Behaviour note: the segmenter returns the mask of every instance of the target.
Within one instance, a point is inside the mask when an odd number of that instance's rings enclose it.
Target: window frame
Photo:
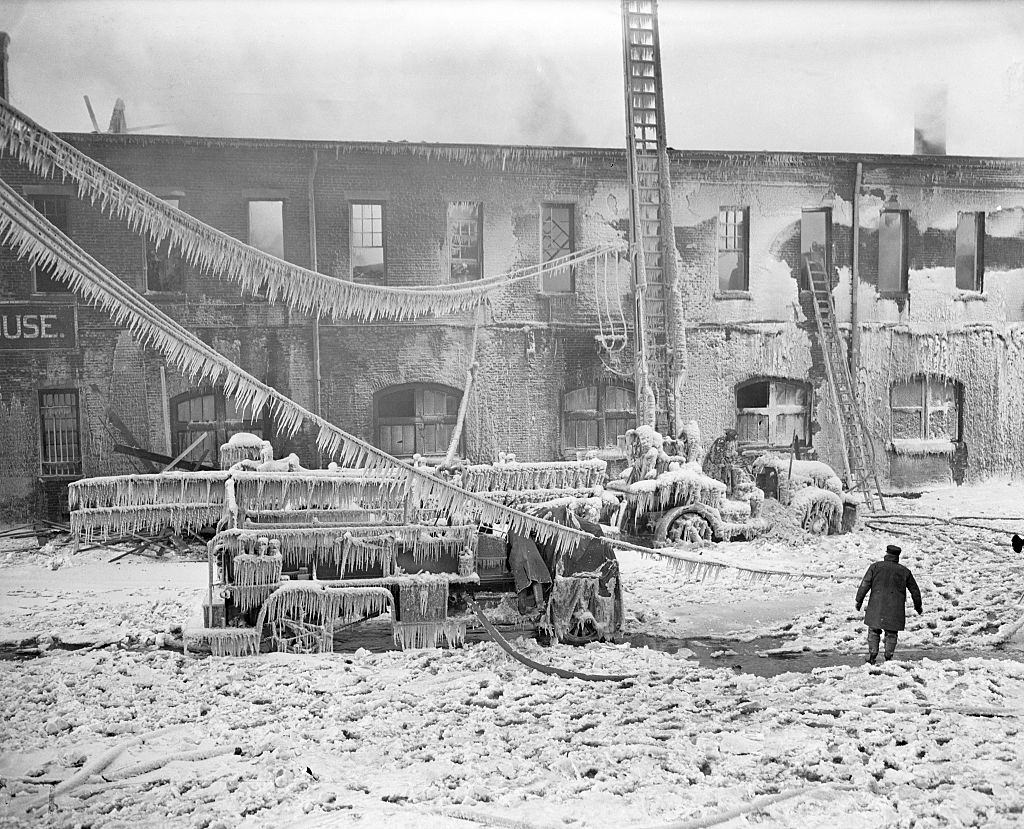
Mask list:
[[[37,390],[37,400],[39,411],[39,460],[40,478],[50,479],[65,478],[77,478],[83,475],[82,453],[81,395],[77,388],[48,388]],[[58,460],[47,460],[47,433],[46,426],[47,420],[45,413],[65,404],[46,404],[46,396],[59,394],[64,395],[73,395],[75,425],[72,431],[75,439],[74,458]],[[47,469],[48,464],[52,468],[62,465],[73,467],[73,469],[61,470]],[[53,448],[57,449],[57,441],[53,442]]]
[[[144,274],[144,286],[143,293],[167,295],[181,295],[185,293],[186,287],[186,269],[187,263],[184,255],[179,247],[171,247],[170,236],[165,236],[158,244],[147,234],[145,241],[145,252],[146,260]],[[172,257],[177,261],[177,267],[180,271],[180,288],[173,288],[169,289],[165,287],[155,288],[151,287],[150,262],[162,251],[167,251],[163,261],[166,266],[170,264]],[[176,193],[163,196],[158,196],[161,200],[180,210],[181,208],[182,194]]]
[[[463,391],[457,388],[438,383],[420,382],[413,382],[386,386],[373,393],[372,406],[373,443],[398,458],[409,458],[416,454],[429,458],[442,458],[447,454],[448,444],[440,451],[422,452],[423,426],[451,425],[453,432],[458,420],[458,410],[461,405]],[[385,450],[381,437],[381,426],[414,426],[412,451],[396,454],[390,445]],[[382,418],[380,414],[380,403],[384,398],[412,390],[414,397],[412,417],[392,417]],[[442,394],[456,399],[456,414],[426,415],[422,407],[424,393],[428,391]],[[456,457],[465,457],[466,433],[465,427],[461,433]]]
[[[555,259],[575,253],[577,249],[576,226],[576,202],[563,202],[545,201],[540,203],[539,241],[540,259],[542,265]],[[561,253],[556,256],[548,257],[545,248],[545,212],[553,208],[568,208],[569,215],[568,251]],[[548,274],[541,274],[539,290],[541,294],[549,296],[568,296],[576,293],[576,266],[569,266],[569,290],[548,290]]]
[[[363,284],[384,285],[388,284],[388,246],[387,233],[388,217],[387,204],[383,199],[351,199],[347,201],[348,210],[347,214],[348,228],[348,271],[350,280]],[[356,205],[365,206],[379,206],[381,210],[381,262],[382,273],[379,280],[374,279],[358,278],[354,273],[354,252],[357,247],[354,243],[354,218],[353,209]],[[358,249],[375,249],[376,246],[359,245]]]
[[[802,208],[801,213],[799,238],[800,246],[799,276],[800,280],[799,290],[808,291],[812,288],[804,275],[803,258],[805,254],[804,247],[804,218],[807,214],[822,213],[825,217],[824,229],[825,233],[825,256],[824,266],[830,282],[831,289],[835,288],[835,277],[833,267],[833,249],[834,243],[832,213],[832,207],[817,207],[813,208]]]
[[[750,208],[736,205],[720,205],[716,228],[716,264],[718,271],[718,294],[724,294],[750,291],[749,252],[749,222]],[[742,287],[724,286],[722,282],[721,264],[723,254],[742,253]],[[740,218],[739,222],[728,222],[728,214],[738,214]],[[740,227],[739,232],[728,233],[728,227]],[[732,239],[737,247],[726,247],[723,242],[728,243]]]
[[[883,209],[879,215],[878,244],[877,279],[877,289],[880,296],[897,297],[906,296],[909,292],[909,211],[902,209]],[[882,282],[883,268],[882,224],[883,218],[888,215],[898,216],[900,221],[899,237],[898,289],[883,288]]]
[[[984,248],[985,226],[985,211],[965,211],[957,213],[957,225],[954,240],[954,284],[957,290],[980,293],[984,293]],[[967,218],[973,218],[974,228],[974,237],[972,287],[963,287],[960,283],[961,272],[959,250],[960,245],[961,225]]]
[[[610,436],[608,426],[609,420],[627,420],[627,428],[636,428],[636,412],[632,409],[607,409],[608,392],[610,388],[626,392],[631,400],[635,400],[635,390],[631,385],[624,382],[601,381],[595,383],[563,390],[560,397],[561,442],[563,453],[572,453],[592,451],[603,451],[617,447],[618,432]],[[578,446],[569,444],[569,422],[596,422],[597,446]],[[566,401],[572,393],[594,388],[597,409],[592,410],[584,409],[566,410]]]
[[[450,283],[456,284],[477,281],[484,278],[484,201],[453,201],[447,203],[446,214],[446,240],[448,251],[448,279]],[[462,205],[474,205],[477,213],[475,224],[476,242],[475,246],[477,275],[467,277],[457,277],[453,270],[457,260],[454,254],[456,246],[453,241],[452,216],[452,208]],[[473,225],[473,219],[455,219],[456,222],[467,225]],[[458,261],[464,261],[460,256]],[[472,258],[465,261],[474,261]]]
[[[32,207],[66,236],[71,237],[70,204],[70,197],[63,193],[33,193],[25,195]],[[49,296],[67,295],[72,293],[71,288],[64,282],[52,276],[48,278],[60,286],[60,290],[44,290],[39,287],[40,269],[50,270],[47,266],[37,263],[32,266],[32,293]],[[62,205],[63,209],[63,224],[57,224],[36,202],[51,200]]]
[[[267,411],[256,420],[248,420],[243,417],[230,419],[226,416],[227,398],[222,389],[205,385],[195,389],[190,389],[173,396],[169,402],[169,417],[173,456],[178,457],[201,432],[214,435],[213,454],[202,459],[193,456],[193,452],[202,449],[202,443],[182,459],[199,464],[208,464],[215,469],[219,468],[219,448],[238,432],[247,432],[256,434],[266,440],[270,440],[272,421]],[[213,421],[181,420],[178,415],[178,408],[181,403],[201,398],[207,396],[214,396],[214,417]],[[190,428],[194,424],[211,425],[212,428]],[[181,434],[190,434],[194,435],[190,440],[181,440]]]
[[[775,442],[771,437],[775,429],[774,419],[779,415],[802,415],[804,423],[802,441],[804,445],[809,447],[813,445],[813,435],[811,427],[811,421],[814,408],[814,386],[806,381],[792,378],[778,377],[755,377],[736,384],[733,391],[733,396],[735,415],[735,427],[738,435],[744,434],[740,420],[741,416],[752,416],[763,415],[767,421],[767,441],[760,442],[739,438],[739,445],[744,448],[762,448],[775,449],[791,446],[792,435],[786,436],[785,442]],[[741,390],[763,384],[768,384],[767,405],[763,407],[739,407],[739,397]],[[801,407],[794,404],[775,404],[775,390],[777,385],[784,385],[801,388],[805,395],[805,405]]]
[[[246,244],[271,256],[285,260],[287,252],[287,248],[285,236],[287,202],[285,198],[277,196],[271,197],[265,197],[251,196],[246,199]],[[277,254],[255,245],[252,239],[252,211],[251,205],[255,203],[279,203],[281,207],[281,255],[277,257]]]
[[[964,420],[963,415],[963,384],[959,381],[942,375],[930,374],[915,374],[905,379],[892,382],[889,388],[890,438],[893,442],[909,440],[916,441],[947,441],[951,443],[960,443],[963,439]],[[954,388],[953,403],[956,409],[955,430],[953,437],[932,438],[928,435],[931,411],[940,410],[932,407],[930,385],[950,385]],[[920,434],[914,437],[896,436],[894,412],[920,412]],[[917,382],[921,382],[921,406],[894,406],[893,395],[897,386],[910,384]],[[948,411],[948,406],[944,406],[940,411]]]

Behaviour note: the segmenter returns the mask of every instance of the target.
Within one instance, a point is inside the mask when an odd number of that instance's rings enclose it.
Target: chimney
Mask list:
[[[10,36],[5,32],[0,32],[0,96],[4,101],[9,100],[8,61],[8,53],[7,49],[10,42]]]
[[[914,155],[946,155],[946,145],[947,89],[945,85],[921,88],[916,95],[914,141]]]

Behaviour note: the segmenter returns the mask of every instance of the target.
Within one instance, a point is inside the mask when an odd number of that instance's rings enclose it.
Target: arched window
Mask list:
[[[740,443],[769,447],[781,447],[792,445],[794,432],[805,445],[811,443],[810,420],[812,393],[810,385],[800,381],[780,379],[759,379],[739,384],[736,388],[736,428]]]
[[[434,384],[410,384],[385,388],[374,396],[374,421],[377,445],[387,453],[400,457],[409,457],[416,453],[427,456],[442,456],[446,453],[455,428],[462,394],[459,390]]]
[[[955,442],[961,440],[962,427],[962,384],[949,378],[937,375],[918,375],[906,380],[892,384],[890,391],[892,434],[893,440],[944,440]]]
[[[265,417],[255,420],[250,419],[250,413],[243,414],[237,410],[233,399],[226,397],[218,388],[187,392],[174,397],[170,403],[173,452],[176,457],[199,439],[184,459],[192,462],[210,465],[217,469],[219,448],[236,432],[249,432],[268,439],[270,433],[269,420]]]
[[[617,437],[635,426],[634,393],[631,387],[608,384],[597,384],[568,391],[563,396],[563,446],[565,451],[581,451],[591,449],[611,448],[617,446]]]

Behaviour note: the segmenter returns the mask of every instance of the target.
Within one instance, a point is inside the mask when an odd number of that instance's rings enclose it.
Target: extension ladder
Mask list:
[[[639,404],[643,391],[639,380],[647,375],[655,398],[655,427],[664,433],[673,432],[672,413],[673,386],[669,337],[670,315],[670,277],[667,260],[673,251],[669,174],[664,124],[664,113],[656,0],[622,0],[624,72],[630,195],[630,246],[634,285],[636,292],[636,327],[638,420],[643,419],[645,406]]]
[[[811,293],[819,339],[823,353],[827,377],[837,417],[843,450],[843,458],[848,490],[862,492],[868,509],[873,512],[877,509],[875,499],[884,511],[885,506],[876,472],[873,446],[867,438],[862,416],[853,391],[853,383],[842,339],[836,321],[830,278],[820,253],[814,252],[803,255],[803,266]]]

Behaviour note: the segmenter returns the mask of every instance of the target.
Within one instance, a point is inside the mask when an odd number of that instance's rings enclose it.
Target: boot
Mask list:
[[[877,652],[869,652],[866,662],[869,664],[874,665],[877,658]]]

